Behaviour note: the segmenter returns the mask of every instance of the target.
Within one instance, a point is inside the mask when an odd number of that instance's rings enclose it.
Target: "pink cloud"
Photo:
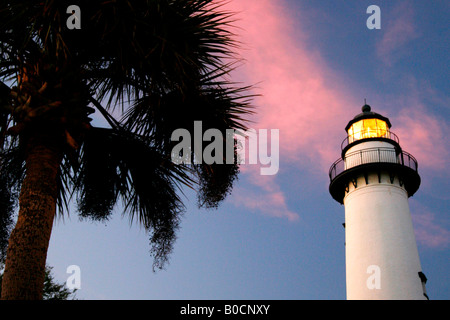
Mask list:
[[[433,213],[427,208],[412,200],[412,217],[414,225],[415,230],[416,240],[420,243],[428,247],[435,248],[445,248],[449,246],[450,242],[450,231],[444,227],[443,223],[437,219],[435,214]]]
[[[395,19],[388,19],[386,25],[382,25],[383,35],[382,40],[377,43],[377,55],[382,61],[388,65],[392,65],[398,57],[399,52],[405,45],[419,36],[419,34],[414,24],[414,12],[411,6],[405,1],[398,3],[390,15],[391,17],[395,17]]]
[[[239,52],[246,62],[233,77],[249,83],[257,83],[256,93],[263,95],[255,101],[257,112],[253,128],[280,129],[280,145],[282,156],[288,160],[313,160],[326,168],[335,158],[337,152],[323,147],[330,144],[330,139],[336,138],[339,144],[344,137],[343,128],[348,120],[360,110],[349,108],[349,106],[357,106],[351,95],[335,81],[337,77],[328,70],[319,53],[309,51],[302,41],[306,36],[292,23],[292,19],[287,12],[274,1],[264,0],[229,1],[226,9],[237,13],[237,34],[244,47]]]
[[[448,125],[442,120],[427,111],[424,106],[420,106],[404,108],[396,118],[395,122],[399,124],[394,131],[400,136],[402,147],[416,157],[421,168],[426,168],[436,170],[445,169],[450,157],[450,146],[447,138],[450,133]]]
[[[325,175],[330,165],[339,155],[339,146],[344,137],[344,124],[359,111],[348,107],[357,105],[346,92],[345,88],[340,87],[335,75],[328,69],[318,53],[309,51],[303,41],[306,37],[294,23],[288,12],[275,1],[263,0],[246,0],[244,1],[231,1],[226,6],[227,11],[238,12],[235,32],[243,45],[239,53],[246,62],[233,77],[233,79],[257,85],[256,93],[263,95],[255,100],[257,111],[252,129],[280,129],[280,160],[285,164],[294,163],[299,167],[311,166]],[[246,191],[239,195],[239,203],[273,216],[282,216],[294,221],[298,215],[289,210],[283,193],[275,177],[254,177],[259,174],[259,170],[244,170],[244,174],[261,191],[256,195]],[[266,187],[269,179],[271,188]]]
[[[419,169],[428,169],[439,173],[440,176],[449,174],[446,164],[450,156],[450,142],[448,138],[450,134],[450,127],[446,118],[441,116],[435,109],[435,106],[447,106],[450,100],[446,95],[436,91],[425,81],[421,81],[412,76],[404,78],[405,94],[403,97],[393,97],[389,99],[389,108],[399,110],[391,119],[393,126],[392,130],[399,136],[402,148],[411,153],[419,161]]]
[[[268,216],[280,218],[286,218],[292,222],[300,220],[299,214],[289,209],[286,202],[286,198],[280,187],[276,182],[275,176],[263,176],[259,174],[259,166],[248,166],[244,168],[244,172],[249,177],[250,183],[258,187],[258,192],[240,187],[236,188],[233,193],[232,201],[235,205],[242,206],[253,212],[257,212]]]

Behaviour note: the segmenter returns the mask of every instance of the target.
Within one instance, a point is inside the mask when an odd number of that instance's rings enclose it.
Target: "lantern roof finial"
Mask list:
[[[364,99],[364,103],[365,103],[363,107],[362,106],[362,110],[365,114],[367,112],[371,112],[371,108],[370,105],[367,104],[366,99]]]

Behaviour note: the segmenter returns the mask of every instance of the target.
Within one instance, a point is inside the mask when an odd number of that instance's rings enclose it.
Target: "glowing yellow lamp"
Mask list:
[[[388,119],[379,115],[379,114],[370,111],[370,106],[366,105],[363,108],[363,113],[354,118],[349,124],[346,129],[348,134],[348,142],[351,143],[358,140],[370,138],[390,138],[390,133],[389,129],[390,127],[390,123]]]

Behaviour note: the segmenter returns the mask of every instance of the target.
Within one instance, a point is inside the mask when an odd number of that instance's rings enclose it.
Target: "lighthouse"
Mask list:
[[[347,135],[341,145],[341,156],[331,167],[329,173],[330,180],[329,191],[333,198],[345,206],[345,243],[347,300],[405,300],[428,299],[425,288],[426,278],[422,271],[409,208],[408,200],[418,189],[421,181],[418,171],[418,163],[412,155],[402,150],[399,139],[395,133],[391,131],[391,124],[388,118],[372,111],[370,106],[365,103],[361,113],[351,119],[345,128]]]

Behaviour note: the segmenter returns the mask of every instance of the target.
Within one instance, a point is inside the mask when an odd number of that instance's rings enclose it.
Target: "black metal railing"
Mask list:
[[[362,165],[374,163],[393,163],[402,165],[412,169],[417,172],[418,168],[417,160],[410,154],[403,151],[399,152],[392,148],[369,148],[350,153],[343,158],[341,158],[334,162],[329,171],[330,181],[334,180],[338,175],[349,169]]]
[[[390,131],[386,131],[385,134],[370,138],[365,138],[357,139],[355,138],[355,134],[351,135],[349,135],[345,138],[341,144],[341,150],[343,150],[350,144],[354,142],[369,139],[377,139],[382,138],[392,140],[398,144],[399,144],[399,140],[398,136],[394,133]],[[363,135],[365,134],[361,133],[359,134]]]

